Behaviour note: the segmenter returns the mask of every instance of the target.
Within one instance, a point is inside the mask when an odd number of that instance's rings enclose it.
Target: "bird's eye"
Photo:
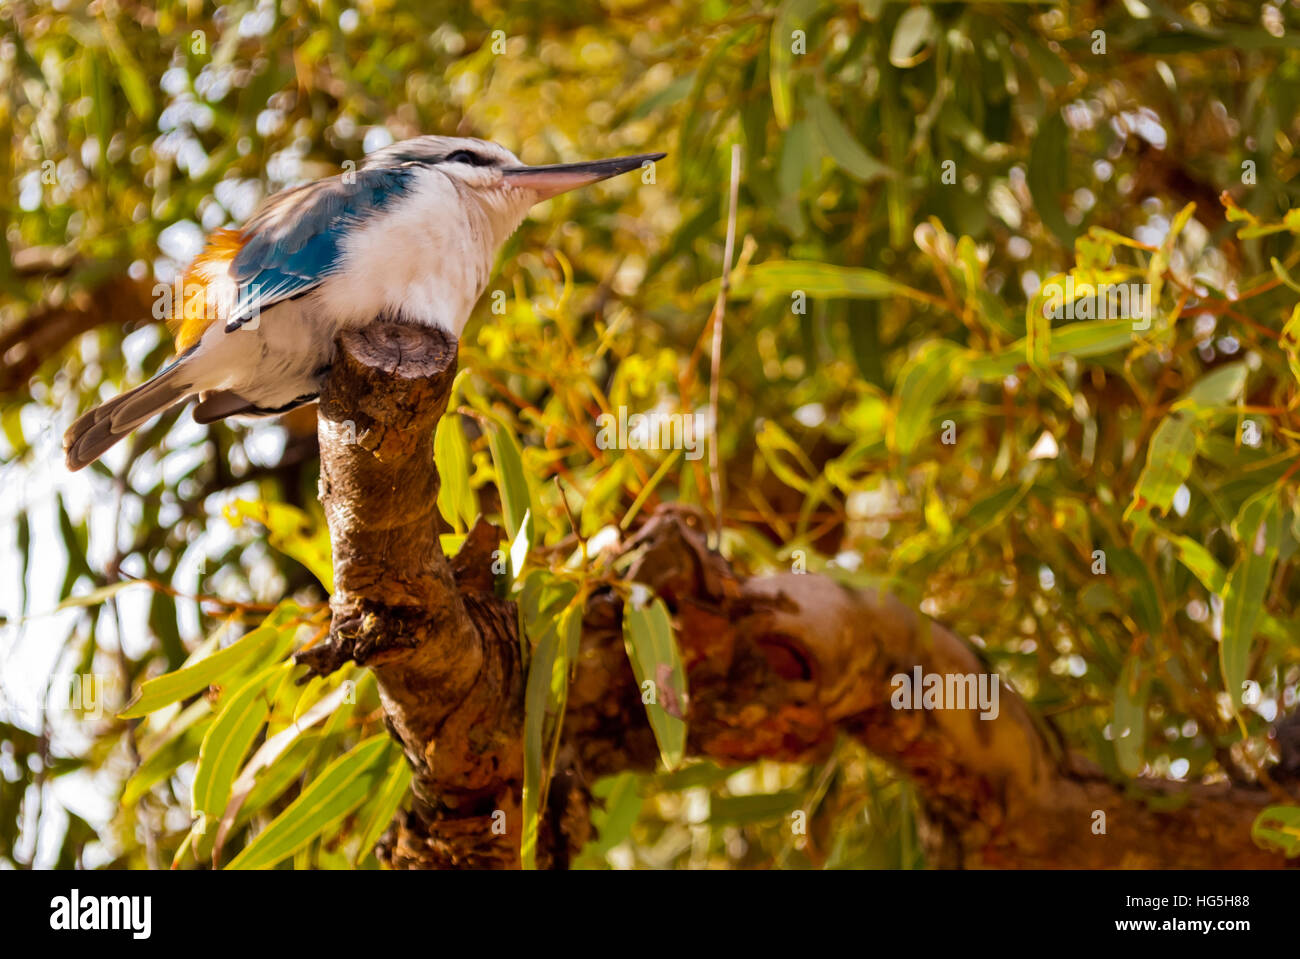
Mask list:
[[[445,157],[445,162],[459,162],[474,166],[481,166],[488,165],[490,161],[470,151],[464,150],[456,150]]]

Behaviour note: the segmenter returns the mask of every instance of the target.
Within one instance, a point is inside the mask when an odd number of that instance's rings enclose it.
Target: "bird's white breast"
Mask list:
[[[479,202],[436,169],[418,172],[412,189],[392,201],[383,212],[357,225],[342,242],[342,269],[323,283],[315,296],[340,327],[364,325],[382,316],[409,322],[440,326],[458,337],[489,278],[497,245],[492,224]]]

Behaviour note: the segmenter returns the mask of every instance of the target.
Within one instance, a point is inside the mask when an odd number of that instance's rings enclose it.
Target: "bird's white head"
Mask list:
[[[663,157],[663,152],[592,161],[538,166],[524,165],[515,154],[497,143],[480,139],[429,135],[402,141],[376,151],[367,156],[362,169],[419,167],[446,179],[463,206],[473,205],[482,210],[491,222],[496,246],[503,243],[535,204],[570,190],[634,170]]]
[[[428,135],[399,142],[368,154],[356,179],[359,184],[396,177],[402,198],[389,204],[372,229],[349,239],[348,276],[329,289],[333,310],[360,320],[384,312],[443,326],[459,336],[473,306],[486,287],[497,253],[535,204],[575,188],[639,168],[665,155],[657,153],[603,160],[540,166],[526,166],[510,151],[491,141]]]

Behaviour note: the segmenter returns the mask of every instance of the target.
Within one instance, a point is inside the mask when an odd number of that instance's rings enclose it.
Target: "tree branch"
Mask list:
[[[57,303],[35,309],[0,331],[0,397],[26,390],[28,379],[49,359],[57,355],[65,346],[83,333],[107,323],[122,329],[149,317],[152,303],[151,284],[131,279],[123,273],[105,281],[92,289],[80,289],[68,295]]]
[[[440,332],[403,326],[377,325],[342,335],[339,355],[320,398],[321,496],[330,530],[334,560],[333,621],[329,640],[298,657],[323,675],[350,659],[374,669],[389,724],[414,769],[411,848],[395,853],[401,860],[430,867],[512,865],[516,862],[519,834],[518,796],[522,782],[522,681],[513,607],[470,583],[461,591],[439,546],[436,501],[439,483],[433,460],[434,429],[447,404],[456,366],[456,343]],[[507,832],[493,831],[495,810],[504,810]],[[478,529],[470,541],[480,549],[488,530]]]
[[[1002,685],[997,717],[983,720],[974,710],[894,709],[890,678],[920,666],[925,673],[991,673],[971,648],[954,634],[879,591],[850,589],[817,575],[740,576],[706,544],[703,518],[685,509],[661,508],[619,550],[630,563],[629,577],[653,588],[672,610],[689,682],[689,753],[727,764],[766,758],[807,761],[826,755],[838,733],[853,735],[908,776],[919,788],[930,863],[941,866],[1281,866],[1286,861],[1253,845],[1249,824],[1270,799],[1263,790],[1150,782],[1115,784],[1062,754],[1015,692]],[[299,656],[322,674],[351,659],[374,669],[391,729],[415,770],[413,810],[399,817],[380,849],[389,864],[402,868],[517,867],[521,820],[523,690],[517,617],[513,604],[495,597],[490,566],[502,534],[481,519],[452,563],[439,549],[433,431],[447,404],[456,365],[456,344],[438,331],[381,324],[345,334],[320,402],[321,496],[331,530],[336,583],[331,639]],[[563,867],[590,836],[588,783],[613,771],[654,768],[658,754],[623,645],[621,599],[608,588],[592,595],[585,613],[582,648],[565,715],[564,735],[539,836],[539,866]],[[1094,833],[1099,813],[1105,814],[1105,834]]]

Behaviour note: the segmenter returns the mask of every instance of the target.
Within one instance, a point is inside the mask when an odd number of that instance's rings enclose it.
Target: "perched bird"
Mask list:
[[[666,155],[658,153],[566,164],[527,166],[501,145],[479,139],[424,136],[396,143],[368,155],[360,168],[270,196],[241,230],[217,230],[185,274],[173,318],[177,357],[154,377],[79,417],[64,436],[68,469],[80,470],[157,414],[197,394],[194,420],[205,424],[233,415],[274,415],[314,400],[332,363],[336,336],[344,329],[385,321],[439,326],[458,338],[488,281],[497,252],[536,203],[569,190],[639,168]]]

